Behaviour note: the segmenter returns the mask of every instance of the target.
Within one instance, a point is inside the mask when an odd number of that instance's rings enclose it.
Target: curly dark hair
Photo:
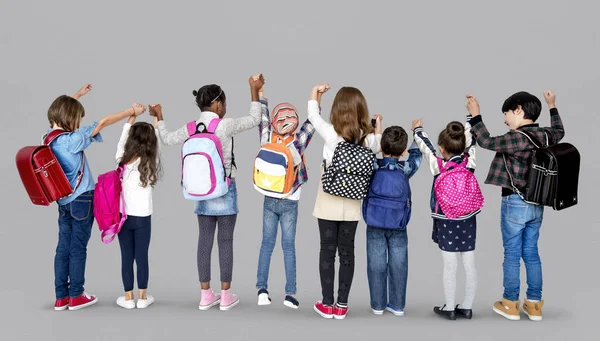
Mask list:
[[[140,184],[143,188],[149,185],[154,186],[160,177],[162,169],[160,160],[158,154],[158,139],[155,133],[154,127],[150,124],[145,122],[137,122],[130,127],[129,135],[124,147],[124,153],[120,161],[120,166],[125,165],[140,158],[140,162],[137,169],[140,173]]]

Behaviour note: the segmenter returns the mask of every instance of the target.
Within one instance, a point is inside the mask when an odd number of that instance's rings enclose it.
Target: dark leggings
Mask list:
[[[218,234],[217,239],[219,252],[220,278],[221,282],[231,282],[232,278],[233,260],[233,236],[237,215],[213,216],[198,215],[199,233],[197,256],[197,262],[199,278],[200,282],[209,282],[211,279],[211,256],[215,233],[218,223]]]
[[[340,260],[338,294],[337,302],[341,304],[347,304],[354,273],[355,261],[354,246],[354,242],[358,221],[333,221],[318,219],[320,235],[320,246],[319,267],[322,290],[323,304],[328,305],[333,305],[334,300],[335,260],[336,251],[338,251]]]
[[[148,253],[151,235],[151,216],[144,217],[128,216],[118,236],[121,251],[122,265],[122,278],[125,292],[133,291],[134,285],[134,275],[133,264],[135,259],[137,270],[137,277],[138,289],[142,290],[147,288],[148,284],[149,272]]]

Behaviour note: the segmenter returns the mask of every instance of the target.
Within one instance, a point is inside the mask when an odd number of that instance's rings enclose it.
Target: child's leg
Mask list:
[[[358,221],[345,221],[339,223],[338,234],[338,251],[340,259],[338,294],[337,303],[342,306],[346,305],[348,303],[348,299],[353,279],[355,264],[354,242]]]
[[[139,299],[146,299],[146,291],[148,286],[149,274],[149,265],[148,254],[151,237],[151,216],[145,217],[136,217],[136,228],[134,232],[135,259],[137,271],[137,276],[138,288],[140,291]]]
[[[288,200],[282,200],[281,203],[283,211],[281,213],[281,221],[282,237],[281,241],[284,257],[284,262],[286,277],[286,285],[285,287],[286,295],[296,295],[296,258],[295,245],[296,229],[298,214],[298,201]]]
[[[463,252],[461,253],[463,265],[465,270],[465,295],[463,303],[461,304],[459,308],[464,309],[472,309],[473,304],[477,288],[477,273],[475,265],[475,251],[471,251],[467,252]]]
[[[520,290],[520,265],[522,253],[523,230],[528,219],[528,210],[532,209],[516,194],[508,196],[502,198],[501,217],[501,229],[504,251],[503,274],[503,281],[504,289],[503,298],[510,301],[518,301]]]
[[[229,290],[232,281],[233,261],[233,238],[234,230],[237,218],[237,215],[229,215],[225,216],[221,216],[217,217],[218,225],[218,238],[217,236],[219,251],[219,260],[220,268],[221,286],[222,290]]]
[[[85,281],[85,272],[87,256],[87,246],[89,241],[94,220],[93,209],[93,190],[80,195],[77,199],[70,203],[71,208],[70,213],[73,219],[71,224],[72,232],[70,247],[69,272],[70,283],[69,294],[72,297],[77,297],[83,294]]]
[[[407,230],[391,230],[388,242],[388,259],[389,281],[389,306],[395,310],[404,310],[406,297],[408,270],[408,257],[407,234]]]
[[[135,223],[135,217],[128,217],[121,229],[118,235],[119,244],[121,252],[121,269],[123,285],[127,300],[133,300],[134,275],[134,270],[133,268],[135,256],[134,227]]]
[[[58,240],[54,261],[55,283],[55,287],[56,299],[62,299],[69,296],[69,254],[72,230],[71,229],[71,222],[72,218],[68,209],[69,205],[65,205],[63,206],[59,205],[58,208],[59,213],[58,224],[59,227]]]
[[[523,232],[523,239],[522,254],[524,263],[526,268],[527,284],[528,286],[526,294],[528,300],[536,300],[538,301],[542,299],[542,288],[543,282],[541,261],[538,251],[538,245],[539,233],[543,218],[543,207],[540,206],[536,207],[530,207],[533,214],[533,220],[528,222]]]
[[[271,257],[276,243],[277,229],[279,222],[279,216],[277,208],[278,204],[277,199],[270,198],[265,196],[263,207],[263,234],[258,264],[256,289],[268,289],[268,279]]]
[[[378,311],[382,311],[386,308],[388,301],[387,292],[388,270],[387,266],[388,260],[388,248],[385,230],[367,226],[366,240],[367,246],[367,271],[370,296],[370,304],[372,309]]]
[[[442,251],[442,255],[444,267],[443,274],[443,282],[445,297],[445,306],[444,310],[455,310],[456,278],[458,263],[458,253],[452,252]]]
[[[335,268],[335,256],[338,244],[338,222],[320,219],[318,220],[320,239],[319,270],[322,292],[322,303],[325,305],[334,305],[334,290]]]
[[[202,290],[206,290],[210,289],[211,271],[211,256],[217,222],[217,216],[212,216],[198,215],[199,233],[197,256],[197,263],[199,278]]]

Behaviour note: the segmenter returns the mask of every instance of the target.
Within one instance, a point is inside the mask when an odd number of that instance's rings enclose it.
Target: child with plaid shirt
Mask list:
[[[526,131],[534,135],[541,141],[546,141],[550,145],[558,143],[564,136],[564,127],[555,104],[555,93],[546,90],[544,97],[550,109],[551,127],[541,127],[535,123],[541,112],[542,102],[535,96],[525,92],[515,93],[504,102],[502,109],[505,116],[505,124],[511,129],[508,133],[492,138],[481,118],[478,101],[469,101],[467,108],[473,117],[470,121],[473,135],[479,146],[496,152],[485,183],[502,187],[501,226],[504,251],[503,276],[504,293],[502,300],[494,303],[493,311],[510,320],[519,320],[520,268],[520,260],[523,259],[527,275],[527,296],[523,305],[523,311],[531,320],[538,321],[542,320],[542,309],[544,302],[542,298],[542,269],[538,249],[538,239],[543,217],[543,206],[526,203],[520,194],[526,186],[528,174],[534,146],[524,135],[515,130]],[[470,94],[468,99],[475,99]]]
[[[268,278],[271,258],[276,242],[278,225],[281,225],[281,231],[282,235],[281,242],[284,255],[284,262],[286,277],[286,284],[285,288],[286,294],[283,304],[294,309],[298,309],[299,303],[295,297],[296,291],[296,264],[295,245],[296,227],[298,215],[298,202],[300,198],[301,187],[308,179],[306,167],[303,155],[310,142],[315,131],[314,127],[308,119],[302,125],[299,132],[294,134],[299,122],[296,108],[288,103],[277,104],[271,116],[268,107],[268,101],[264,94],[263,89],[260,89],[261,119],[259,126],[259,134],[261,146],[270,141],[272,131],[286,138],[290,135],[294,135],[294,141],[288,147],[297,168],[296,177],[290,195],[281,199],[265,195],[263,209],[263,235],[259,258],[257,274],[258,305],[269,305],[271,301],[268,291]]]

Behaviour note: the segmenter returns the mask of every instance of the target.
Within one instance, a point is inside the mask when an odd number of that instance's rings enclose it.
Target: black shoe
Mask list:
[[[457,307],[459,306],[458,304],[455,308],[456,315],[463,318],[470,319],[472,318],[472,309],[462,309]]]
[[[445,307],[445,305],[441,307],[434,307],[434,309],[433,309],[435,313],[447,319],[452,320],[456,320],[456,313],[454,310],[450,311],[443,310]]]
[[[293,309],[298,309],[299,305],[299,303],[297,299],[290,295],[286,295],[285,299],[283,303],[284,305]]]
[[[270,299],[268,291],[265,289],[260,289],[258,292],[258,305],[270,305],[271,303],[271,299]]]

